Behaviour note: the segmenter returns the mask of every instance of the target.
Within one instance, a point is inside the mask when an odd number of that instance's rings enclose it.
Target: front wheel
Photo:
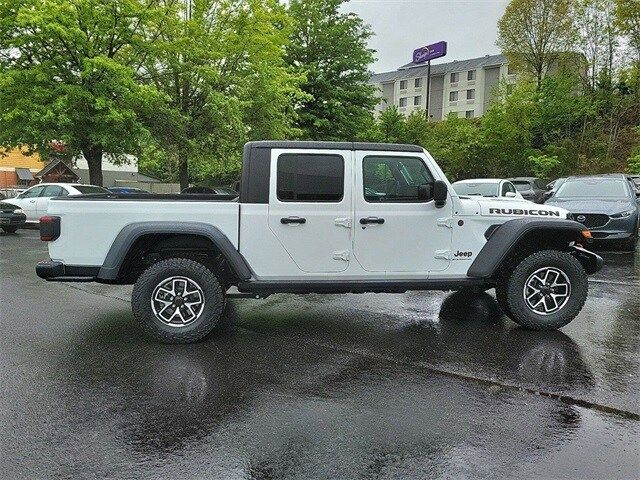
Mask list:
[[[141,274],[134,286],[132,297],[132,307],[134,316],[153,337],[165,343],[190,343],[198,341],[208,335],[216,325],[223,313],[225,302],[224,292],[220,282],[214,273],[201,263],[185,258],[171,258],[155,263]]]
[[[570,323],[580,312],[586,300],[588,289],[587,275],[579,261],[570,254],[554,250],[545,250],[533,254],[522,260],[500,284],[497,288],[497,296],[500,296],[505,304],[505,312],[510,318],[523,327],[536,330],[546,330],[557,329]]]

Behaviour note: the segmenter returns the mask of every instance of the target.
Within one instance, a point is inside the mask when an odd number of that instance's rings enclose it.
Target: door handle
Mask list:
[[[31,200],[28,202],[32,203],[35,203],[35,200]]]
[[[383,218],[375,217],[365,217],[367,218],[362,218],[359,220],[360,224],[364,225],[369,224],[384,224],[385,220]]]
[[[304,224],[306,223],[306,219],[301,217],[283,217],[285,218],[281,218],[280,222],[283,224]]]

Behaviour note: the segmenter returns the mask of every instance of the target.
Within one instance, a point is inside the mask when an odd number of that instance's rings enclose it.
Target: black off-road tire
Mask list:
[[[3,226],[2,229],[5,233],[13,234],[14,233],[18,230],[18,227],[16,226]]]
[[[505,281],[503,283],[495,287],[495,294],[496,300],[500,308],[505,315],[510,318],[512,317],[511,311],[509,305],[507,298],[506,288]]]
[[[183,258],[171,258],[155,263],[141,274],[134,286],[132,296],[132,308],[134,316],[151,336],[162,342],[176,344],[197,342],[209,334],[219,321],[223,313],[225,305],[225,294],[218,278],[212,271],[202,264],[194,260]],[[172,277],[184,277],[196,283],[201,289],[204,295],[204,305],[198,318],[191,322],[181,326],[171,326],[164,322],[154,313],[152,305],[152,295],[156,288],[162,281]]]
[[[496,292],[499,303],[506,303],[503,309],[510,318],[521,326],[533,330],[553,330],[567,325],[578,315],[585,303],[588,291],[588,285],[587,274],[578,260],[568,253],[555,250],[544,250],[530,255],[517,264],[510,275],[506,276]],[[538,269],[552,267],[564,272],[570,283],[570,295],[565,304],[557,311],[545,315],[535,311],[527,305],[524,296],[524,290],[525,284],[531,275]],[[502,290],[499,294],[498,289]]]

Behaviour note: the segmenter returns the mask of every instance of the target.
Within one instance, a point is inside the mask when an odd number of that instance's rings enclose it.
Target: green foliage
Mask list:
[[[369,78],[369,66],[374,60],[373,51],[367,47],[367,41],[373,33],[356,14],[342,13],[339,9],[346,0],[290,0],[289,12],[293,19],[293,30],[286,51],[287,62],[297,71],[306,76],[306,80],[301,86],[307,97],[300,98],[296,105],[298,116],[296,124],[301,131],[303,139],[328,140],[352,140],[363,134],[363,128],[369,121],[371,111],[376,102],[373,89],[367,82]]]
[[[153,108],[161,99],[155,89],[137,82],[135,67],[145,55],[145,31],[149,28],[157,28],[172,11],[153,0],[116,0],[109,2],[98,0],[21,0],[0,0],[0,145],[7,148],[23,145],[38,150],[46,156],[52,139],[65,142],[69,154],[83,153],[89,162],[91,181],[100,184],[102,180],[101,169],[102,152],[107,151],[117,160],[124,153],[136,153],[140,140],[149,134],[137,114],[140,108]]]
[[[570,51],[576,37],[575,27],[571,14],[572,0],[511,0],[498,23],[498,39],[497,44],[508,57],[511,64],[532,75],[538,85],[558,60],[560,53]]]
[[[560,75],[544,77],[539,85],[532,81],[524,80],[514,85],[509,94],[506,84],[500,85],[497,100],[480,119],[464,119],[451,114],[441,122],[426,122],[423,115],[416,113],[404,118],[393,107],[380,114],[377,124],[381,140],[418,144],[425,147],[435,157],[451,179],[482,177],[503,177],[534,175],[549,179],[570,174],[622,171],[626,168],[636,168],[636,155],[640,148],[640,133],[635,127],[640,120],[640,97],[636,95],[634,73],[632,68],[627,74],[620,75],[624,80],[624,94],[619,86],[606,91],[600,89],[585,95],[575,86],[581,84],[575,77]]]
[[[636,154],[629,158],[627,172],[633,174],[640,175],[640,151],[636,153]]]
[[[532,170],[536,177],[545,179],[552,178],[553,173],[557,170],[561,163],[557,156],[552,156],[543,154],[536,156],[529,156],[528,159],[532,166]]]
[[[142,162],[145,167],[151,167],[155,152],[159,150],[165,154],[165,162],[176,166],[182,188],[191,180],[200,181],[211,176],[223,178],[239,172],[239,160],[243,143],[249,140],[266,138],[279,139],[296,135],[292,123],[295,118],[291,103],[301,95],[297,85],[303,79],[292,72],[283,60],[283,50],[288,40],[289,19],[284,8],[275,1],[245,0],[208,0],[195,3],[191,18],[185,20],[180,16],[172,17],[154,36],[153,51],[145,63],[143,80],[161,91],[167,98],[166,108],[147,118],[157,143],[147,150]]]

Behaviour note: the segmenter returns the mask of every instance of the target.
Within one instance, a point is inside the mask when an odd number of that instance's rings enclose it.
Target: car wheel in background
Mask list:
[[[221,283],[213,272],[204,265],[194,260],[183,258],[170,258],[156,263],[143,272],[135,284],[132,295],[132,307],[134,316],[153,337],[165,343],[190,343],[198,341],[210,333],[222,316],[225,304],[225,297]]]
[[[2,229],[4,232],[9,233],[15,233],[18,229],[18,227],[16,226],[3,226]]]

